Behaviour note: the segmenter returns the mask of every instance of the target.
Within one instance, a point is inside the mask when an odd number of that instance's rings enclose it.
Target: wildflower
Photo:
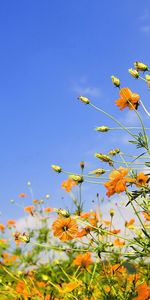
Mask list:
[[[144,217],[147,221],[150,221],[150,214],[146,213],[147,212],[142,212]]]
[[[96,127],[95,130],[99,132],[106,132],[110,130],[110,128],[106,126],[99,126],[101,127]]]
[[[109,197],[116,193],[118,193],[118,194],[125,191],[127,187],[126,188],[126,184],[129,182],[130,183],[135,182],[135,180],[129,177],[130,178],[125,178],[125,177],[128,173],[128,169],[126,168],[120,167],[120,168],[115,170],[111,172],[109,176],[110,180],[111,181],[106,182],[104,185],[108,191],[107,191],[106,195]]]
[[[135,67],[137,71],[144,71],[142,72],[147,71],[148,71],[148,66],[141,62],[136,61],[134,64]]]
[[[35,208],[32,204],[31,206],[28,206],[24,208],[24,211],[30,213],[33,217],[33,212]]]
[[[70,178],[77,184],[82,183],[84,181],[82,176],[78,175],[70,175],[69,178]]]
[[[121,232],[121,230],[119,229],[114,229],[110,231],[110,233],[115,234],[117,234]]]
[[[82,230],[78,232],[77,236],[78,238],[82,238],[84,236],[88,235],[90,232],[90,230],[88,226],[82,229]]]
[[[48,213],[53,212],[53,208],[47,207],[45,209],[44,207],[44,212]]]
[[[99,153],[95,153],[95,157],[100,159],[101,161],[106,162],[110,165],[112,166],[113,164],[113,162],[111,158],[107,155]]]
[[[74,281],[76,282],[63,283],[61,288],[59,288],[59,292],[62,294],[69,293],[73,291],[75,289],[82,284],[82,281]]]
[[[100,168],[95,170],[94,170],[90,172],[89,173],[89,174],[94,175],[96,175],[98,177],[106,172],[104,169]]]
[[[148,300],[150,295],[150,288],[148,287],[146,282],[142,282],[144,283],[140,284],[136,287],[136,291],[138,294],[138,296],[133,298],[133,300]]]
[[[68,180],[63,181],[61,187],[65,189],[67,191],[65,192],[70,192],[73,186],[77,185],[76,184],[74,180],[70,178],[66,179]]]
[[[91,258],[91,253],[88,252],[84,254],[80,254],[73,260],[75,261],[73,261],[75,265],[86,268],[91,264],[93,263],[92,259]]]
[[[4,231],[5,227],[6,226],[0,223],[0,230],[3,231]]]
[[[115,77],[116,76],[111,76],[112,82],[116,87],[120,87],[120,82],[119,78]]]
[[[61,167],[56,165],[53,165],[51,166],[54,171],[58,173],[61,173],[62,172],[62,168]]]
[[[78,99],[82,102],[86,104],[89,104],[90,102],[90,101],[87,97],[81,96],[80,96],[76,99]]]
[[[53,222],[52,227],[54,234],[54,236],[59,238],[60,240],[64,241],[71,240],[75,238],[78,232],[78,228],[75,220],[74,220],[70,217],[66,218],[62,217],[59,217]]]
[[[107,220],[103,220],[103,223],[107,226],[109,226],[113,223],[111,221]]]
[[[127,228],[131,229],[135,226],[132,225],[135,223],[135,219],[131,219],[131,220],[127,222],[126,220],[125,224],[125,228],[126,226]]]
[[[132,77],[133,76],[135,78],[139,78],[140,75],[138,71],[134,69],[131,68],[129,69],[128,70]]]
[[[114,245],[118,247],[123,247],[125,244],[125,242],[118,238],[114,240]]]
[[[142,172],[141,172],[137,175],[136,179],[136,183],[135,181],[136,186],[140,188],[140,187],[144,187],[148,185],[147,184],[149,177]]]
[[[39,200],[35,199],[33,199],[33,203],[35,204],[39,204],[41,202]]]
[[[23,198],[27,197],[27,194],[23,193],[20,193],[19,196],[19,198]]]
[[[7,225],[11,227],[11,226],[15,227],[16,223],[16,221],[14,220],[8,220],[7,223]]]
[[[122,110],[127,107],[131,110],[139,108],[138,107],[138,102],[140,98],[140,96],[138,94],[134,93],[133,94],[129,88],[122,88],[120,91],[120,98],[115,101],[116,105],[121,108],[119,109]]]

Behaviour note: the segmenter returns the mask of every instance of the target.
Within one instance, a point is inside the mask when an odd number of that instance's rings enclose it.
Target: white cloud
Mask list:
[[[73,92],[74,92],[78,95],[82,95],[84,96],[98,98],[102,96],[102,91],[100,87],[93,86],[88,84],[88,81],[86,77],[84,76],[83,76],[77,81],[79,82],[72,82],[72,88]]]
[[[140,27],[140,31],[142,31],[144,33],[149,34],[150,32],[150,25],[144,25]]]

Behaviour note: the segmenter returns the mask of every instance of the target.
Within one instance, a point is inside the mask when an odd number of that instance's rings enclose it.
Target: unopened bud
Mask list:
[[[88,173],[91,175],[96,175],[98,177],[106,172],[104,169],[101,168],[94,170]]]
[[[111,217],[113,217],[115,213],[115,210],[111,209],[110,210],[109,212]]]
[[[87,97],[81,96],[80,96],[76,99],[78,99],[82,102],[86,104],[89,104],[90,102],[90,101]]]
[[[53,211],[64,217],[69,217],[70,216],[69,212],[66,211],[66,210],[59,208],[61,209],[53,208]]]
[[[71,175],[68,177],[75,181],[76,184],[82,183],[84,181],[82,176],[78,175]]]
[[[115,156],[115,155],[120,153],[120,149],[118,148],[111,150],[108,152],[109,155],[114,156]]]
[[[106,132],[110,130],[110,128],[106,126],[99,126],[101,127],[96,127],[95,130],[99,132]]]
[[[84,161],[81,161],[80,164],[81,169],[83,170],[85,166],[85,165]]]
[[[148,87],[150,90],[150,75],[146,74],[148,75],[145,75],[145,78],[147,82]]]
[[[100,159],[101,161],[109,163],[110,166],[114,165],[113,164],[113,162],[111,158],[107,155],[99,153],[95,153],[95,157]]]
[[[142,72],[147,71],[148,71],[148,66],[141,62],[136,61],[134,64],[135,67],[137,71],[144,71]]]
[[[62,168],[60,166],[56,165],[53,165],[51,166],[54,171],[58,173],[61,173],[62,172]]]
[[[116,76],[111,76],[112,82],[116,87],[120,87],[120,82],[119,78],[115,77]]]
[[[128,71],[132,77],[137,78],[139,78],[140,75],[138,71],[134,69],[130,68],[129,70],[128,68]]]

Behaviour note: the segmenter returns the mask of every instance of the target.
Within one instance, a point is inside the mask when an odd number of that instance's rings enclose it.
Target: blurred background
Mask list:
[[[123,151],[133,153],[135,148],[127,143],[129,136],[120,132],[99,133],[93,130],[97,126],[105,125],[116,127],[114,123],[101,114],[84,105],[78,101],[77,97],[81,95],[89,97],[93,103],[117,117],[120,121],[129,126],[139,126],[139,122],[134,112],[127,110],[121,111],[114,105],[114,101],[119,97],[118,89],[113,86],[110,77],[114,75],[120,78],[122,87],[128,87],[142,96],[142,100],[149,106],[150,92],[144,82],[136,80],[129,75],[128,68],[133,67],[134,61],[141,61],[150,65],[149,49],[150,45],[150,4],[148,0],[143,2],[135,0],[128,1],[71,0],[39,1],[41,0],[11,1],[1,1],[0,18],[0,102],[1,106],[0,113],[0,200],[1,222],[5,222],[9,218],[20,218],[23,213],[22,208],[10,203],[12,199],[20,205],[23,200],[24,205],[30,205],[31,197],[27,184],[29,180],[32,185],[33,197],[37,199],[45,199],[45,195],[49,194],[48,206],[65,207],[70,206],[71,199],[61,187],[61,183],[67,176],[54,173],[51,169],[51,164],[57,164],[67,171],[80,172],[80,161],[85,161],[85,173],[99,167],[105,167],[105,165],[93,157],[95,152],[107,153],[111,149],[118,147]],[[101,186],[97,185],[83,184],[83,198],[85,205],[85,210],[92,208],[96,200],[96,193],[103,197],[107,191]],[[22,200],[17,197],[21,193],[25,193],[29,196]],[[139,110],[147,125],[148,121],[140,106]],[[107,197],[104,204],[108,202]]]

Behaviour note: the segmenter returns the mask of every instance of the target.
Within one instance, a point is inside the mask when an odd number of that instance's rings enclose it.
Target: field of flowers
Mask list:
[[[54,176],[66,174],[66,180],[62,182],[62,187],[70,196],[73,206],[72,210],[47,206],[49,195],[46,200],[33,199],[30,206],[23,206],[26,224],[24,230],[19,229],[15,220],[8,220],[6,224],[0,223],[0,300],[68,300],[73,299],[80,300],[146,300],[150,299],[150,213],[150,189],[149,185],[150,175],[150,154],[149,141],[147,133],[150,128],[145,128],[143,121],[139,112],[139,106],[149,119],[150,114],[139,95],[128,88],[121,86],[119,78],[112,76],[112,81],[119,96],[115,103],[118,108],[118,112],[125,110],[133,110],[139,120],[140,127],[129,127],[119,121],[112,115],[95,105],[84,95],[78,96],[78,101],[94,109],[114,121],[114,128],[102,125],[95,130],[108,137],[115,129],[118,135],[127,133],[129,137],[128,145],[135,145],[134,155],[130,155],[119,148],[112,149],[107,153],[95,153],[95,157],[98,161],[100,167],[86,174],[86,167],[84,161],[80,162],[79,174],[68,172],[61,166],[53,164],[52,168],[55,172]],[[124,218],[124,228],[115,227],[116,209],[109,209],[109,219],[104,219],[101,210],[101,196],[97,194],[97,208],[86,212],[82,200],[82,187],[85,182],[104,186],[106,190],[106,203],[111,196],[116,195],[118,199],[124,194],[124,208],[132,210],[132,219],[125,214],[119,218]],[[147,65],[141,62],[136,62],[133,69],[128,70],[134,81],[143,80],[146,89],[150,89],[150,71]],[[25,202],[27,194],[21,192],[19,201]],[[29,191],[32,195],[32,185],[28,182]],[[29,218],[34,223],[34,227],[30,227]],[[78,190],[79,198],[75,196],[74,190]]]

